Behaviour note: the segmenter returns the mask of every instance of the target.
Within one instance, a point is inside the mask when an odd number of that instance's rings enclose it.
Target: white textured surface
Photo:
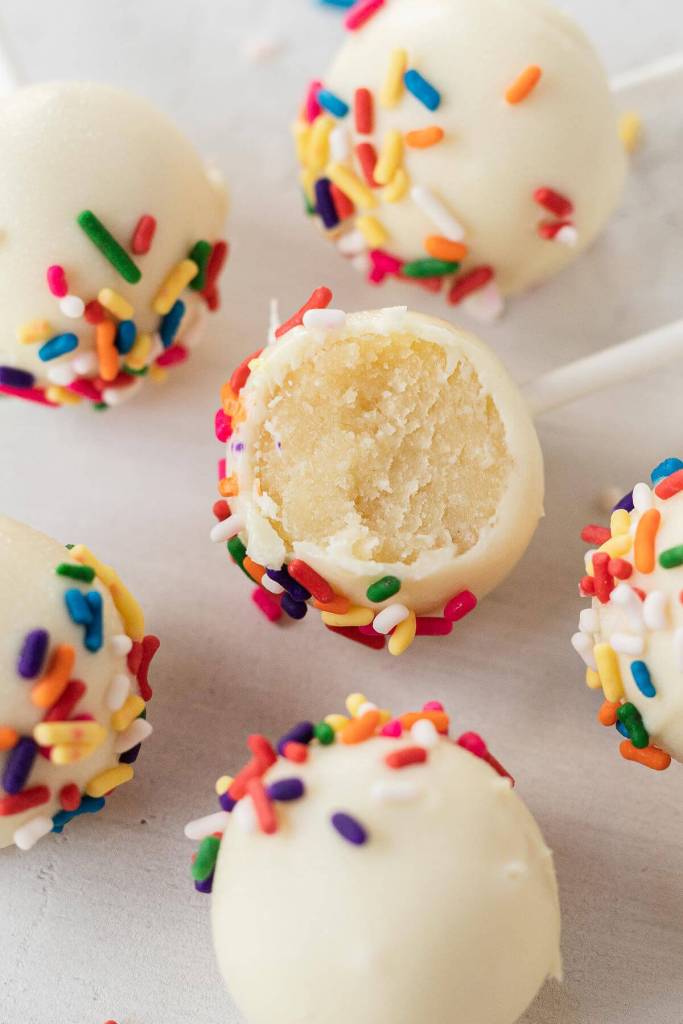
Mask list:
[[[240,765],[244,735],[255,725],[274,734],[302,716],[341,708],[345,691],[362,687],[372,699],[401,708],[432,696],[446,701],[460,728],[480,730],[510,769],[556,854],[564,917],[565,986],[548,985],[523,1024],[680,1024],[683,989],[681,769],[655,776],[619,760],[616,739],[596,724],[597,698],[583,689],[580,664],[568,642],[580,607],[575,587],[581,564],[580,525],[600,516],[594,501],[607,485],[629,486],[664,455],[680,453],[680,367],[577,405],[540,423],[548,474],[547,518],[517,573],[444,643],[424,641],[398,661],[322,635],[316,623],[272,633],[250,604],[245,580],[207,540],[218,450],[210,426],[220,384],[238,357],[262,343],[269,295],[278,295],[287,314],[325,277],[335,288],[335,305],[349,309],[401,301],[406,291],[388,287],[379,296],[333,255],[300,215],[286,128],[304,80],[325,65],[339,37],[338,12],[317,10],[312,0],[201,0],[54,4],[5,0],[2,12],[11,47],[31,78],[66,76],[100,78],[138,90],[174,114],[198,145],[226,170],[234,199],[233,261],[225,282],[225,311],[188,369],[118,412],[56,412],[0,403],[0,506],[63,540],[82,539],[118,568],[145,605],[149,624],[164,640],[155,668],[156,696],[149,713],[156,732],[139,764],[139,780],[111,801],[109,812],[42,842],[30,855],[4,850],[0,865],[0,1023],[99,1024],[111,1017],[123,1024],[232,1024],[238,1020],[220,984],[210,949],[209,907],[188,882],[190,845],[181,834],[185,821],[215,809],[211,788],[218,773]],[[682,136],[678,86],[646,91],[637,104],[648,117],[648,146],[638,158],[626,208],[593,252],[542,290],[517,302],[503,324],[482,332],[520,379],[682,313],[683,229],[680,206]],[[565,4],[586,26],[616,72],[683,47],[679,4],[641,0],[575,0]],[[257,64],[244,51],[258,44],[281,43],[278,54]],[[420,307],[443,315],[442,304],[416,291]]]

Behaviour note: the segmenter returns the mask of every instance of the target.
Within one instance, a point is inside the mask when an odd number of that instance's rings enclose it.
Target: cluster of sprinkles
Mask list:
[[[450,719],[439,701],[428,701],[420,711],[407,713],[397,718],[369,701],[363,693],[348,696],[346,703],[347,714],[330,714],[319,722],[301,721],[285,733],[274,746],[261,734],[248,736],[249,760],[235,776],[221,776],[215,788],[221,810],[189,823],[185,829],[186,837],[200,844],[192,865],[192,875],[197,891],[210,894],[222,837],[232,818],[236,826],[247,832],[274,835],[280,828],[280,817],[287,804],[303,799],[306,794],[305,781],[296,774],[296,766],[308,761],[311,750],[339,743],[352,747],[378,739],[405,739],[407,744],[384,753],[378,745],[378,762],[387,773],[373,785],[372,797],[382,803],[407,802],[420,796],[419,777],[411,770],[427,763],[433,750],[442,742],[453,743],[488,763],[495,772],[514,787],[514,779],[490,752],[482,737],[470,731],[452,740],[449,735]],[[372,840],[371,828],[347,808],[330,808],[327,824],[341,839],[352,846],[363,846]],[[274,765],[283,762],[291,764],[292,775],[268,783],[267,774]]]
[[[144,618],[139,605],[112,568],[101,563],[84,545],[69,548],[69,558],[55,566],[54,573],[64,581],[64,605],[67,616],[83,630],[82,647],[92,655],[103,649],[102,594],[92,586],[96,578],[108,589],[126,630],[107,640],[115,654],[126,658],[128,672],[113,676],[104,703],[111,715],[107,728],[87,712],[88,684],[72,676],[77,654],[73,644],[63,643],[39,626],[27,632],[17,653],[16,674],[26,685],[26,699],[42,717],[30,733],[21,733],[10,725],[0,722],[0,754],[5,755],[0,777],[0,817],[9,818],[35,809],[37,813],[13,832],[14,845],[26,851],[49,832],[59,833],[76,816],[101,811],[110,792],[132,779],[141,744],[153,732],[146,720],[146,703],[153,697],[147,673],[160,642],[156,636],[144,634]],[[83,791],[69,776],[69,766],[80,765],[99,749],[113,730],[116,735],[113,752],[116,759],[113,766],[90,777]],[[31,784],[31,774],[40,757],[63,771],[57,794],[46,784]],[[39,810],[57,796],[61,809],[51,817]]]
[[[446,602],[441,616],[420,616],[400,601],[401,581],[397,576],[387,575],[372,582],[366,589],[367,605],[354,605],[350,599],[338,592],[315,570],[303,560],[296,558],[278,566],[263,566],[253,560],[240,536],[245,530],[244,517],[231,511],[229,499],[240,495],[237,473],[226,476],[226,459],[220,459],[218,469],[220,499],[213,504],[213,514],[217,521],[209,535],[213,542],[226,544],[231,559],[256,586],[252,591],[252,601],[268,621],[275,624],[284,617],[294,620],[303,620],[311,606],[320,612],[323,623],[331,632],[375,650],[386,648],[393,655],[402,655],[417,637],[445,636],[451,632],[454,624],[470,613],[478,605],[475,595],[467,590],[459,592]],[[246,416],[240,393],[249,378],[253,363],[261,356],[261,348],[242,362],[221,390],[221,406],[215,414],[215,431],[218,442],[228,443]],[[295,327],[302,326],[323,330],[334,330],[344,325],[347,315],[341,310],[330,308],[332,293],[329,288],[319,287],[294,315],[274,331],[274,341],[278,340]],[[245,448],[241,443],[231,442],[233,454],[239,456]]]
[[[434,293],[444,291],[449,304],[464,303],[468,313],[486,322],[501,314],[503,304],[492,265],[478,263],[468,244],[466,227],[435,191],[417,181],[419,151],[455,143],[443,126],[437,123],[403,132],[390,128],[381,140],[375,137],[375,105],[391,110],[406,102],[436,114],[443,102],[441,89],[410,62],[408,49],[395,48],[389,56],[384,82],[377,96],[361,85],[350,98],[337,96],[316,79],[309,84],[299,117],[293,128],[307,213],[318,218],[343,255],[351,259],[375,285],[392,276],[411,281]],[[554,189],[540,183],[531,197],[539,210],[538,221],[530,226],[542,240],[572,246],[578,241],[572,200]],[[382,204],[413,203],[426,220],[422,252],[406,261],[391,253],[391,236],[379,213]],[[531,100],[542,86],[543,68],[534,64],[518,70],[500,98],[512,109]],[[361,0],[353,5],[344,19],[348,31],[359,31],[385,4],[384,0]]]
[[[20,325],[16,336],[20,344],[38,346],[38,359],[46,365],[47,386],[41,386],[33,373],[10,365],[0,365],[0,393],[51,406],[71,405],[88,399],[97,410],[120,404],[135,395],[145,376],[158,382],[165,378],[167,369],[188,359],[189,331],[183,335],[182,325],[187,307],[182,295],[188,288],[202,298],[208,310],[218,310],[220,303],[218,280],[228,255],[227,242],[198,240],[183,260],[171,267],[152,300],[152,311],[160,318],[157,332],[138,331],[134,306],[116,290],[116,276],[93,297],[81,297],[70,290],[71,271],[61,265],[50,265],[45,272],[46,285],[56,302],[60,314],[74,322],[74,329],[60,332],[47,320],[37,318]],[[74,220],[117,275],[130,286],[138,285],[144,275],[134,257],[144,258],[152,249],[158,224],[152,214],[143,214],[135,223],[127,251],[94,212],[83,209]],[[88,333],[88,346],[82,345]]]
[[[652,486],[641,482],[619,502],[612,513],[610,527],[588,525],[582,532],[582,539],[594,547],[586,554],[586,573],[579,584],[580,596],[593,598],[597,605],[581,612],[578,631],[572,638],[572,644],[586,664],[586,684],[593,689],[602,689],[605,698],[597,718],[602,725],[615,728],[622,737],[620,753],[626,759],[660,771],[669,767],[672,757],[652,743],[639,710],[627,697],[619,656],[630,660],[629,669],[632,681],[640,695],[647,701],[656,701],[659,683],[647,663],[647,650],[650,635],[670,629],[670,601],[683,601],[683,583],[674,598],[660,589],[646,588],[647,579],[656,569],[675,570],[683,567],[683,536],[679,545],[663,549],[657,542],[663,513],[656,505],[656,499],[668,503],[683,493],[683,461],[671,457],[658,465],[651,474]],[[608,643],[602,639],[598,607],[610,604],[619,609],[628,625],[624,632],[612,634]],[[683,628],[671,631],[677,669],[683,673]]]

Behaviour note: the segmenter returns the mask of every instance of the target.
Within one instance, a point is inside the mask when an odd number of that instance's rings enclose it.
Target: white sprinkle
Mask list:
[[[278,595],[284,592],[284,588],[276,581],[264,573],[260,582],[263,587],[274,595]]]
[[[40,815],[32,819],[27,823],[15,831],[13,838],[15,844],[21,851],[28,851],[42,838],[52,831],[53,824],[51,819],[44,815]]]
[[[393,628],[406,619],[407,619],[410,613],[407,607],[399,603],[395,603],[386,607],[376,615],[372,625],[375,631],[384,635],[388,634]]]
[[[343,310],[326,308],[328,309],[310,309],[304,314],[303,321],[303,327],[310,329],[333,330],[344,325],[346,321],[346,314]]]
[[[624,611],[631,627],[639,631],[644,630],[643,607],[641,600],[629,584],[622,583],[613,590],[610,599],[612,603]]]
[[[192,821],[187,824],[184,829],[184,834],[186,838],[195,841],[200,841],[216,832],[223,832],[227,826],[231,816],[228,812],[220,811]]]
[[[433,722],[425,719],[417,721],[411,728],[411,737],[417,745],[427,749],[431,749],[438,745],[440,739],[436,728]]]
[[[683,672],[683,628],[678,628],[674,634],[674,650],[677,664],[679,671]]]
[[[367,252],[362,252],[352,257],[350,262],[353,268],[358,272],[364,275],[368,273],[370,269],[370,259]]]
[[[506,776],[500,776],[496,775],[491,781],[491,787],[501,792],[512,792],[513,786],[512,779]]]
[[[342,125],[338,125],[330,134],[329,139],[330,153],[333,161],[338,162],[345,162],[348,158],[350,151],[350,142],[348,130]]]
[[[102,399],[108,406],[118,406],[124,404],[134,397],[143,385],[142,379],[137,379],[130,385],[124,387],[114,388],[105,388],[102,393]]]
[[[600,628],[599,616],[597,610],[591,607],[582,610],[579,617],[579,631],[592,634],[598,633]]]
[[[252,800],[247,797],[243,797],[235,806],[232,814],[238,826],[245,832],[250,833],[255,831],[257,826],[257,821]]]
[[[431,190],[421,185],[414,185],[411,189],[411,196],[414,202],[431,221],[438,227],[441,234],[450,240],[458,242],[465,239],[465,231],[463,227],[445,206],[441,200],[437,198]]]
[[[482,323],[491,323],[498,319],[504,311],[504,300],[495,281],[489,281],[486,285],[472,293],[463,300],[462,307],[468,315]]]
[[[121,754],[130,750],[147,739],[153,733],[153,728],[145,719],[139,718],[132,723],[130,727],[118,736],[115,742],[113,750],[115,754]]]
[[[98,369],[98,360],[96,354],[92,351],[80,353],[73,359],[71,365],[75,373],[81,376],[90,374]]]
[[[214,543],[218,543],[226,541],[237,535],[243,529],[245,524],[243,516],[237,514],[233,514],[214,525],[210,532],[210,538]]]
[[[651,630],[661,630],[666,628],[667,624],[667,597],[665,593],[661,591],[653,591],[647,595],[643,604],[643,615],[646,627]]]
[[[372,785],[371,794],[373,799],[379,802],[407,802],[415,799],[422,794],[422,788],[417,782],[407,779],[378,780]]]
[[[58,301],[59,307],[61,312],[67,317],[73,319],[79,319],[83,314],[85,309],[85,305],[82,299],[75,295],[68,294]]]
[[[63,363],[48,368],[47,375],[48,379],[54,384],[58,386],[67,387],[77,378],[71,367],[68,363]]]
[[[365,702],[359,705],[355,713],[354,717],[359,718],[365,714],[369,712],[378,710],[377,705],[369,701],[365,701]]]
[[[614,650],[622,654],[634,656],[641,655],[644,650],[644,640],[642,635],[638,635],[621,633],[614,633],[610,639],[610,643]]]
[[[278,298],[271,298],[269,302],[269,316],[268,339],[268,346],[277,343],[276,331],[281,322],[279,310]]]
[[[366,240],[360,231],[353,230],[341,236],[337,242],[337,248],[342,255],[349,256],[355,256],[366,252],[367,248]]]
[[[569,247],[575,247],[578,241],[578,233],[576,229],[573,225],[564,225],[557,233],[554,237],[554,240]]]
[[[654,505],[654,498],[652,490],[647,483],[640,482],[633,488],[633,501],[635,510],[642,512],[648,511]]]
[[[121,674],[115,676],[110,685],[107,691],[106,698],[106,704],[108,709],[114,712],[119,710],[123,705],[129,696],[131,685],[128,676]]]
[[[593,652],[593,642],[587,633],[577,632],[571,638],[572,645],[587,666],[593,670],[597,670],[597,668]]]
[[[506,877],[512,880],[516,880],[528,876],[528,865],[521,861],[511,861],[504,865],[503,871]]]
[[[119,634],[113,636],[110,641],[111,648],[116,654],[125,656],[132,650],[133,642],[131,638],[125,634]]]

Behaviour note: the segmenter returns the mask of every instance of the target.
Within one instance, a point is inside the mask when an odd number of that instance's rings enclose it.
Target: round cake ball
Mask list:
[[[305,308],[276,331],[276,342],[244,361],[225,386],[216,421],[218,438],[227,442],[226,458],[219,468],[221,501],[213,509],[220,520],[212,530],[213,540],[227,543],[231,556],[258,585],[253,598],[268,618],[303,618],[311,598],[325,625],[378,648],[390,632],[389,651],[400,655],[418,634],[442,635],[505,577],[525,551],[543,511],[543,465],[538,439],[524,399],[497,358],[476,338],[444,322],[399,307],[347,315],[342,310],[309,308],[330,302],[330,291],[318,288]]]
[[[220,971],[249,1024],[346,1024],[413,1024],[417,1021],[459,1020],[468,1024],[513,1024],[550,975],[560,978],[560,913],[552,857],[531,814],[512,789],[513,782],[476,733],[450,739],[448,717],[437,702],[397,720],[354,694],[352,718],[334,715],[319,723],[301,722],[278,741],[276,754],[262,735],[249,737],[250,760],[235,778],[218,781],[222,811],[190,824],[185,833],[202,841],[192,871],[199,890],[213,890],[213,935]]]
[[[0,101],[0,133],[4,139],[0,182],[0,392],[55,406],[88,400],[99,407],[119,404],[135,394],[145,378],[162,379],[167,368],[185,360],[202,327],[205,309],[219,306],[217,279],[227,254],[226,244],[219,239],[227,208],[226,189],[175,126],[145,101],[110,87],[91,83],[50,83],[25,88]]]
[[[139,747],[152,731],[145,719],[146,702],[152,697],[147,670],[160,642],[153,636],[145,636],[142,610],[111,567],[101,564],[82,544],[69,549],[50,538],[8,518],[0,517],[0,696],[0,848],[14,844],[26,851],[48,832],[60,832],[74,816],[101,810],[109,793],[132,778]]]
[[[350,17],[348,38],[324,80],[311,83],[294,130],[308,212],[315,217],[343,255],[355,259],[374,284],[396,275],[444,292],[450,303],[464,303],[469,313],[486,321],[502,312],[502,296],[525,290],[569,265],[593,241],[620,200],[627,162],[618,134],[618,122],[604,71],[588,40],[572,21],[542,0],[388,0],[383,4],[370,4]]]

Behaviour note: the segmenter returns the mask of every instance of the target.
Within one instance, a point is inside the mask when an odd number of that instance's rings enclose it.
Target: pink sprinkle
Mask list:
[[[457,744],[476,756],[487,761],[489,754],[487,745],[480,735],[473,732],[469,732],[461,735],[457,740]]]
[[[215,418],[215,431],[216,437],[219,442],[224,443],[229,439],[232,434],[232,422],[231,417],[227,416],[222,409],[218,409]]]
[[[401,738],[403,730],[401,722],[398,720],[392,720],[383,726],[380,733],[383,736],[394,738]]]
[[[304,103],[304,115],[307,121],[311,124],[319,116],[322,110],[317,98],[319,91],[323,88],[323,84],[320,80],[315,80],[310,83]]]
[[[444,711],[444,707],[442,703],[438,701],[433,700],[428,702],[423,705],[423,711],[435,711],[440,712]]]
[[[50,401],[46,398],[45,391],[40,388],[18,388],[7,385],[0,385],[0,394],[4,394],[10,396],[19,398],[41,404],[50,406],[54,406],[58,404]]]
[[[226,460],[227,459],[223,458],[218,461],[218,476],[219,480],[223,480],[226,475]]]
[[[416,622],[416,636],[443,636],[447,635],[452,631],[453,625],[453,621],[445,618],[435,617],[417,617]]]
[[[268,620],[273,623],[278,621],[282,617],[282,612],[275,596],[260,587],[257,587],[252,591],[251,598],[254,603]]]
[[[477,599],[470,591],[464,590],[449,600],[444,609],[444,617],[452,622],[458,621],[470,613],[477,606]]]
[[[354,31],[362,27],[384,4],[386,0],[360,0],[349,10],[344,23],[348,31]]]
[[[93,382],[85,377],[74,381],[67,386],[69,390],[81,396],[96,402],[101,402],[101,390],[97,388]]]
[[[64,298],[68,293],[68,285],[64,269],[61,265],[51,265],[47,271],[47,280],[48,286],[53,296],[57,298]]]
[[[369,255],[372,265],[371,276],[375,274],[382,275],[376,279],[380,281],[387,275],[394,275],[400,273],[403,263],[401,260],[382,250],[371,250]]]
[[[187,360],[189,353],[187,348],[180,343],[176,343],[164,351],[156,360],[156,365],[162,367],[166,367],[179,364]]]

